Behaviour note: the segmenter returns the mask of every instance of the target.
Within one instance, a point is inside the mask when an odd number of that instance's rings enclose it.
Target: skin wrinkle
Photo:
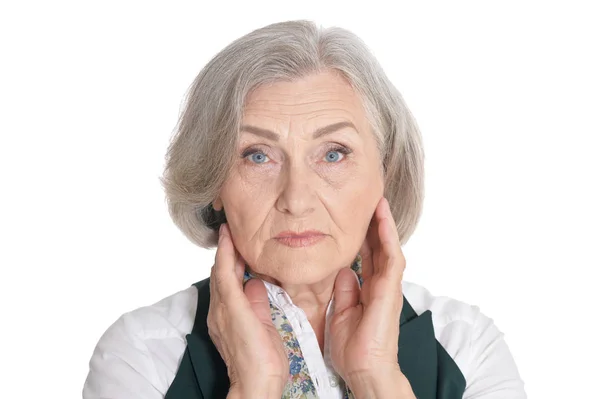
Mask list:
[[[247,98],[242,124],[272,130],[280,136],[277,142],[245,132],[240,132],[236,164],[213,203],[215,209],[225,208],[229,225],[236,248],[254,273],[265,280],[280,286],[287,292],[294,304],[305,312],[320,342],[323,341],[325,313],[332,295],[335,279],[339,270],[350,265],[359,251],[374,211],[383,193],[383,177],[380,171],[380,159],[377,145],[359,96],[343,78],[330,72],[322,72],[291,82],[280,82],[257,88]],[[289,248],[271,238],[284,230],[301,231],[314,228],[323,231],[327,236],[315,245],[303,248]],[[317,128],[346,120],[357,126],[354,133],[349,126],[316,139],[311,136]],[[350,149],[349,155],[341,153],[338,161],[327,162],[325,155],[339,145]],[[242,158],[242,153],[251,148],[267,155],[263,163],[252,162],[252,157]]]

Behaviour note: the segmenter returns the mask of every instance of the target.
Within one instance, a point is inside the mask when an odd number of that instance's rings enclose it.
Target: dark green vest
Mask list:
[[[405,296],[400,321],[400,332],[398,344],[398,359],[401,370],[408,379],[417,398],[422,399],[461,399],[466,386],[465,378],[452,358],[435,338],[430,309],[417,316]],[[187,346],[176,375],[166,394],[165,399],[225,399],[229,388],[229,380],[226,366],[208,334],[207,319],[210,298],[209,291],[209,278],[193,284],[198,288],[198,304],[192,332],[186,336]]]

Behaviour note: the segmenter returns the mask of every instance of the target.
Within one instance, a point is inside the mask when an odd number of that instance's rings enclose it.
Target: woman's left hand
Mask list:
[[[401,371],[398,362],[399,319],[403,305],[402,280],[405,267],[405,259],[402,252],[396,227],[387,199],[382,197],[376,208],[361,249],[363,286],[361,290],[353,269],[343,268],[336,277],[334,292],[334,314],[330,323],[331,345],[331,354],[333,367],[348,384],[358,399],[357,390],[393,390],[411,388]],[[399,391],[389,393],[397,397]]]

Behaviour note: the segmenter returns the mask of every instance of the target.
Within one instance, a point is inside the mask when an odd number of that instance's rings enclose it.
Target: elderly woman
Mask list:
[[[421,286],[402,280],[405,263],[401,247],[416,228],[423,202],[423,153],[419,130],[403,100],[361,39],[341,28],[322,29],[307,21],[288,21],[257,29],[230,44],[206,65],[194,82],[169,150],[163,182],[172,219],[191,241],[204,248],[218,247],[210,277],[156,303],[122,315],[102,336],[93,354],[83,392],[83,398],[197,399],[204,398],[343,398],[496,399],[525,398],[523,383],[501,332],[478,308],[451,298],[434,296]]]

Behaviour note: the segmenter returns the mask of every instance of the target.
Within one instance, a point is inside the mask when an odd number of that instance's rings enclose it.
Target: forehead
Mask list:
[[[318,74],[314,74],[292,81],[280,81],[260,86],[254,90],[248,95],[244,108],[244,120],[266,117],[275,119],[288,120],[292,118],[307,119],[336,118],[347,119],[359,125],[364,123],[365,116],[360,97],[346,80],[337,73],[327,71]]]

